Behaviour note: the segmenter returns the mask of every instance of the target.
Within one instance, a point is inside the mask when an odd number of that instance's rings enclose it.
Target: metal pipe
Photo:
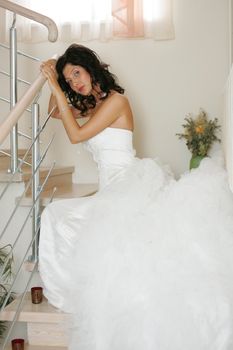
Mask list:
[[[9,104],[10,104],[10,100],[3,97],[0,97],[0,100],[8,103]]]
[[[3,304],[0,308],[0,313],[3,311],[7,303],[12,291],[16,281],[17,280],[21,269],[30,250],[34,242],[39,236],[40,228],[40,224],[37,228],[37,230],[31,240],[26,251],[18,268],[16,272],[15,270],[14,277],[14,279],[12,284],[11,285],[10,289],[9,289]],[[49,203],[51,203],[57,189],[58,188],[54,187],[52,194],[50,198]],[[10,252],[8,255],[12,254],[13,250],[12,248]],[[41,191],[43,190],[43,186],[42,185]],[[50,173],[52,170],[51,168]],[[43,183],[46,184],[46,182]],[[38,200],[39,196],[37,199]],[[3,272],[4,274],[4,271]]]
[[[17,203],[7,222],[0,235],[0,242],[4,235],[15,213],[19,206],[21,201],[28,189],[32,182],[32,175],[27,184]],[[52,142],[54,138],[54,136],[53,136],[46,149],[43,154],[43,155],[40,159],[40,161],[35,171],[36,173],[39,168],[39,167],[46,155]],[[51,167],[46,177],[46,180],[49,174],[50,176],[51,171],[53,168],[55,164],[55,162],[54,162]],[[43,188],[43,185],[42,186]]]
[[[31,85],[31,83],[23,79],[18,77],[17,80],[18,81],[27,85]],[[0,70],[0,74],[4,75],[8,77],[10,77],[10,74],[9,73],[2,70]]]
[[[17,52],[18,54],[33,60],[36,61],[40,62],[41,60],[41,59],[30,55],[23,52],[19,50]],[[4,44],[0,43],[0,47],[2,47],[8,50],[10,49],[9,46]]]
[[[32,244],[33,246],[34,241],[38,236],[39,235],[40,227],[38,227],[36,234],[30,242],[28,247],[17,270],[14,274],[14,279],[8,291],[3,303],[0,308],[0,313],[3,311],[6,306],[9,299],[13,290],[13,288],[20,274],[21,269],[31,248]]]
[[[10,109],[13,109],[17,101],[17,32],[15,26],[16,15],[14,13],[14,17],[12,26],[10,29]],[[16,123],[12,130],[11,129],[10,138],[11,160],[10,173],[15,173],[18,166],[18,138],[17,131],[18,127]]]
[[[18,130],[18,135],[30,140],[32,139],[31,136],[28,135],[23,132],[19,131]]]
[[[1,279],[3,275],[8,262],[10,258],[10,255],[13,251],[24,229],[26,224],[34,209],[37,203],[40,198],[40,195],[50,175],[55,163],[53,163],[43,183],[35,200],[35,201],[31,207],[18,234],[13,244],[12,243],[12,247],[8,254],[2,267],[2,271],[0,273],[0,283],[2,283],[2,281]]]
[[[4,338],[4,341],[2,345],[2,350],[6,349],[7,344],[9,340],[11,333],[15,325],[20,313],[23,303],[24,300],[29,287],[31,281],[35,271],[36,271],[38,264],[35,264],[35,265],[26,285],[26,286],[22,295],[20,298],[20,302],[19,303],[16,311],[10,326],[6,335]]]
[[[34,141],[35,143],[38,137],[39,139],[39,136],[44,129],[47,123],[50,118],[51,114],[52,114],[55,107],[50,111],[50,112],[47,118],[41,127],[39,133],[38,133],[36,138],[31,144],[27,150],[23,158],[18,166],[17,171],[20,170],[21,166],[23,162],[27,157],[30,151],[31,150],[34,143]],[[11,174],[11,176],[8,182],[3,190],[0,195],[0,200],[3,197],[10,185],[12,183],[15,176],[15,174]],[[48,149],[54,137],[54,135],[50,142],[47,149]],[[45,155],[47,151],[43,153]],[[43,155],[42,159],[44,157]]]
[[[17,123],[22,114],[24,113],[26,108],[34,101],[34,97],[38,94],[38,92],[42,87],[45,84],[46,80],[42,73],[40,73],[36,80],[35,80],[25,93],[10,112],[0,126],[0,145],[5,140],[13,126]]]
[[[32,182],[32,202],[34,203],[37,197],[40,190],[39,175],[39,168],[36,172],[37,167],[40,162],[40,158],[39,137],[36,136],[39,132],[39,103],[33,103],[32,108],[32,141],[36,140],[33,145],[32,152],[32,177],[33,175]],[[34,236],[38,229],[39,222],[40,218],[40,205],[38,200],[33,210],[32,217],[32,237]],[[38,239],[34,241],[32,248],[32,255],[30,258],[31,261],[37,261],[38,257]]]
[[[22,165],[25,164],[31,167],[33,165],[31,163],[21,159],[22,158],[18,158],[18,160]],[[2,150],[0,150],[0,154],[3,154],[10,157],[11,155],[9,153]]]

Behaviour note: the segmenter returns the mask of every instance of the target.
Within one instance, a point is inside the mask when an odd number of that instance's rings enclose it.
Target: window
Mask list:
[[[54,20],[58,26],[60,40],[69,41],[73,40],[78,41],[84,41],[96,39],[103,41],[116,38],[152,38],[156,40],[174,39],[174,30],[172,20],[172,0],[80,0],[67,0],[54,3],[54,0],[13,0],[17,3],[47,16]],[[18,16],[17,21],[17,26],[19,29],[19,39],[33,42],[47,40],[46,29],[36,23]],[[7,10],[6,21],[9,29],[12,19],[12,15]]]

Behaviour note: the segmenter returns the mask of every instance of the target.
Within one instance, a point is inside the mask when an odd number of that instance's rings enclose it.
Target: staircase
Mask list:
[[[13,334],[23,334],[22,338],[26,338],[27,344],[24,348],[38,350],[67,349],[68,339],[64,330],[68,315],[63,313],[49,305],[46,300],[40,305],[32,305],[28,292],[32,278],[36,277],[37,271],[40,218],[41,210],[52,200],[58,200],[62,198],[71,198],[89,195],[95,192],[97,188],[96,184],[89,185],[78,185],[72,184],[72,175],[74,170],[73,166],[55,167],[53,163],[50,168],[42,167],[44,159],[54,139],[53,135],[41,154],[40,137],[50,119],[51,113],[41,120],[40,116],[39,99],[46,80],[41,72],[32,83],[18,76],[17,68],[18,55],[22,55],[30,62],[39,62],[40,59],[17,49],[17,19],[18,15],[42,24],[48,29],[48,41],[55,42],[58,36],[58,29],[53,20],[46,16],[8,0],[0,0],[0,6],[5,12],[10,11],[12,15],[12,23],[9,29],[9,47],[1,42],[0,47],[8,52],[9,66],[9,72],[0,69],[0,74],[9,77],[9,96],[0,96],[0,100],[10,105],[9,113],[5,116],[0,128],[0,146],[8,139],[10,150],[4,151],[13,158],[10,165],[10,158],[0,152],[0,190],[1,198],[0,207],[1,211],[0,230],[0,247],[9,246],[8,257],[1,263],[0,280],[9,292],[0,305],[6,305],[9,295],[14,291],[27,297],[21,306],[20,297],[3,309],[0,315],[0,319],[11,321],[9,328],[5,333],[5,337],[2,342],[2,349],[11,348],[10,339],[14,338]],[[19,136],[29,139],[33,157],[29,156],[19,172],[17,168],[17,156],[22,159],[26,150],[18,150]],[[25,111],[31,112],[31,127],[28,136],[17,128],[22,126],[19,122]],[[15,259],[15,273],[11,280],[5,280],[3,275],[11,253]],[[27,87],[25,92],[20,93],[21,97],[17,101],[18,82],[22,83]],[[28,259],[34,266],[26,271],[24,262]],[[24,326],[14,329],[16,322],[24,324]],[[27,337],[24,331],[25,325],[27,323]],[[15,174],[13,176],[9,171],[10,167]],[[43,198],[39,197],[43,190]],[[25,125],[29,126],[28,118]]]
[[[44,296],[41,304],[32,304],[30,293],[28,292],[25,297],[22,306],[18,319],[18,322],[25,322],[27,325],[27,332],[26,349],[29,350],[68,350],[68,332],[66,331],[71,315],[62,312],[49,304],[46,298]],[[0,319],[6,321],[12,321],[16,313],[20,298],[16,298],[12,303],[8,305],[2,313]],[[12,350],[10,344],[6,349]]]
[[[41,304],[32,304],[31,299],[30,292],[27,292],[18,317],[17,322],[26,324],[27,330],[27,336],[25,350],[68,350],[68,336],[65,330],[70,319],[70,315],[64,313],[49,304],[45,296]],[[54,167],[51,173],[48,181],[41,195],[40,204],[43,208],[50,202],[54,187],[56,187],[56,192],[54,193],[53,200],[65,199],[81,197],[92,195],[97,191],[98,187],[96,183],[88,184],[76,184],[72,183],[72,175],[74,171],[74,167],[70,166]],[[0,314],[0,321],[13,321],[21,297],[18,297],[3,310]],[[0,153],[0,183],[7,183],[12,176],[8,171],[10,160],[8,156]],[[26,186],[30,178],[31,168],[29,165],[23,165],[22,172],[15,174],[13,182]],[[21,207],[30,207],[32,204],[31,191],[30,186],[20,204]],[[24,266],[24,270],[29,271],[33,270],[36,263],[25,261]],[[46,167],[40,169],[40,182],[41,184],[49,171]],[[26,150],[19,150],[19,157],[22,158]],[[11,350],[11,343],[4,349]],[[30,154],[27,160],[30,163]],[[6,154],[9,151],[5,150]]]
[[[75,170],[73,166],[58,166],[53,168],[47,182],[41,195],[40,204],[44,207],[50,202],[52,194],[53,196],[53,200],[65,199],[89,196],[93,194],[97,191],[98,187],[97,183],[83,184],[76,184],[72,183],[72,177],[74,170]],[[0,183],[7,183],[11,179],[12,175],[8,171],[10,164],[10,158],[4,154],[0,153]],[[14,175],[13,183],[24,183],[26,187],[31,175],[31,167],[28,165],[23,165],[21,174],[20,172]],[[32,206],[31,190],[30,186],[20,204],[22,206]],[[45,179],[50,169],[46,167],[40,167],[40,184]],[[27,150],[21,149],[19,152],[19,156],[21,159]],[[31,156],[29,155],[27,162],[31,162]],[[4,150],[4,152],[9,153],[9,150]],[[54,188],[56,188],[54,195],[53,195]]]
[[[27,344],[24,346],[24,350],[66,350],[69,348],[67,347],[62,347],[54,346],[56,347],[50,346],[40,346]],[[9,347],[6,348],[6,350],[12,350],[12,348],[10,344]]]

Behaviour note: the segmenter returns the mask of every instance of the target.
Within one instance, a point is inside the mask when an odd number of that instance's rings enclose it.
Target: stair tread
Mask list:
[[[25,344],[24,349],[27,350],[68,350],[68,347],[60,346],[49,346],[35,345]],[[10,344],[6,349],[7,350],[12,350],[12,348]]]
[[[51,176],[61,175],[62,174],[73,173],[75,168],[73,167],[75,166],[55,166],[51,172]],[[29,179],[31,176],[31,169],[30,167],[26,169],[25,170],[22,175],[22,179],[25,181],[29,180]],[[48,167],[40,167],[40,177],[45,177],[48,173],[50,168]]]
[[[98,184],[96,183],[80,184],[76,184],[72,183],[74,184],[58,187],[56,190],[55,194],[54,199],[67,198],[73,198],[86,196],[90,195],[94,193],[98,190]],[[52,190],[50,190],[42,192],[41,197],[42,198],[50,198]]]
[[[53,201],[63,199],[67,199],[83,197],[89,196],[94,194],[98,189],[98,184],[96,183],[80,184],[74,184],[73,182],[73,184],[61,186],[57,187],[57,189],[53,197]],[[41,198],[40,203],[42,206],[46,206],[50,201],[52,194],[53,190],[49,189],[51,190],[43,191],[41,194]],[[30,196],[23,198],[21,202],[21,206],[29,206],[32,204],[32,200]]]
[[[22,173],[18,173],[14,175],[13,183],[14,182],[18,182],[27,181],[30,179],[31,175],[31,167],[29,166],[25,166]],[[73,173],[75,168],[73,167],[75,166],[55,166],[51,172],[50,176],[55,176],[65,174]],[[6,182],[10,180],[12,175],[5,170],[0,170],[0,182]],[[48,167],[41,167],[40,170],[40,178],[45,178],[48,173],[50,168]]]
[[[26,322],[52,323],[56,323],[66,321],[70,318],[70,314],[64,312],[54,307],[53,305],[49,304],[48,300],[44,296],[41,304],[33,304],[31,301],[31,297],[30,292],[27,292],[17,321]],[[8,321],[12,321],[16,312],[18,304],[19,304],[21,296],[19,296],[2,311],[0,315],[0,320]]]
[[[23,157],[24,155],[27,151],[27,149],[20,149],[22,148],[18,149],[18,154],[21,158],[22,155]],[[9,154],[11,153],[11,150],[9,149],[0,149],[0,150],[5,152]],[[3,153],[0,152],[0,157],[9,157]],[[31,156],[31,150],[29,153],[29,156]]]

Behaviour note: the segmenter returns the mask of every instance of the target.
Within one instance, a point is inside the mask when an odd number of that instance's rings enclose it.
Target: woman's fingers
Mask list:
[[[42,73],[47,80],[52,93],[53,95],[58,87],[57,77],[58,77],[55,66],[56,62],[56,60],[47,60],[49,61],[42,62],[40,66],[40,69]]]
[[[48,64],[44,65],[43,64],[40,66],[40,70],[44,75],[45,76],[48,78],[49,77],[53,77],[57,79],[57,75],[56,71],[54,67],[50,65],[46,65]]]
[[[45,62],[43,62],[41,63],[40,68],[41,72],[48,78],[50,76],[54,76],[57,80],[57,74],[55,66],[56,61],[54,60],[49,60]]]
[[[55,67],[56,63],[56,60],[54,59],[50,59],[46,61],[44,61],[43,60],[42,65],[51,65]]]

